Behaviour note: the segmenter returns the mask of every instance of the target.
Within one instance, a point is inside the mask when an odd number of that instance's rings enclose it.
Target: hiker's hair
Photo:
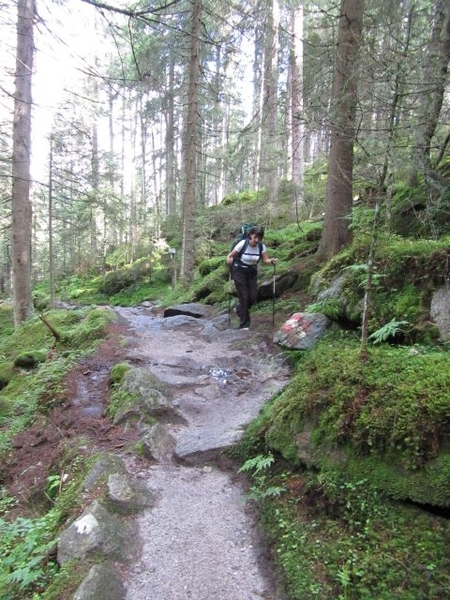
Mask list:
[[[250,228],[247,235],[248,235],[249,238],[251,235],[255,235],[257,236],[262,240],[264,236],[264,227],[255,225]]]

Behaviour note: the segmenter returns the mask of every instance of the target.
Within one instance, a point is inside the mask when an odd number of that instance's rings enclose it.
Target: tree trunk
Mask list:
[[[164,112],[165,116],[166,132],[165,144],[166,150],[166,184],[165,211],[167,215],[175,215],[177,212],[177,204],[176,199],[177,195],[176,180],[176,160],[175,137],[175,113],[174,100],[175,96],[174,87],[174,67],[173,56],[169,61],[168,71],[167,75],[168,79],[167,83],[168,87],[165,97],[165,108]]]
[[[415,142],[413,149],[413,167],[410,177],[410,184],[416,183],[418,173],[422,173],[426,180],[430,178],[432,168],[431,159],[431,143],[436,130],[440,115],[447,83],[448,66],[450,59],[450,0],[437,0],[435,7],[435,13],[424,73],[424,90],[421,96],[421,109],[419,117],[419,125],[416,129]]]
[[[198,109],[198,89],[200,77],[200,35],[202,0],[191,0],[191,31],[189,73],[188,104],[185,132],[184,165],[184,183],[182,229],[182,245],[181,276],[184,287],[189,286],[193,279],[195,262],[194,233],[195,225],[195,192],[197,173]]]
[[[13,279],[14,309],[14,323],[16,328],[33,314],[33,308],[31,290],[31,255],[32,211],[30,196],[30,165],[32,86],[33,58],[34,50],[34,32],[35,0],[18,0],[17,38],[13,138],[12,189],[12,257]]]
[[[266,0],[267,20],[266,32],[264,44],[264,74],[262,108],[261,139],[261,154],[260,165],[262,186],[267,188],[269,212],[271,215],[277,200],[278,167],[279,155],[279,140],[277,132],[277,116],[278,112],[277,101],[278,61],[278,50],[279,8],[278,0]]]
[[[363,11],[363,0],[341,0],[340,19],[339,23],[331,106],[331,143],[329,159],[324,226],[318,252],[319,259],[324,260],[329,259],[350,241],[349,221],[352,204],[353,152],[355,133],[355,125],[357,94],[356,86],[357,70],[357,56],[361,39]]]
[[[303,176],[304,166],[303,97],[303,0],[302,0],[297,8],[291,9],[291,23],[290,68],[290,128],[291,134],[289,148],[291,156],[291,176],[295,191],[293,200],[292,215],[293,220],[299,220],[298,209],[303,202]]]
[[[49,280],[50,302],[50,307],[54,309],[55,301],[54,267],[54,255],[53,222],[53,148],[54,142],[52,134],[50,137],[49,171],[48,207],[48,241],[49,263]]]

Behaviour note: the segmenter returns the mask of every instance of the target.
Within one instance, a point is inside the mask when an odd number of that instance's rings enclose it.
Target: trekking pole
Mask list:
[[[272,326],[276,325],[275,324],[275,302],[276,282],[276,262],[273,266],[273,284],[272,289],[273,293],[272,306]]]
[[[231,291],[232,283],[231,267],[229,270],[229,276],[228,295],[228,326],[232,325],[231,324],[231,297],[232,289]]]

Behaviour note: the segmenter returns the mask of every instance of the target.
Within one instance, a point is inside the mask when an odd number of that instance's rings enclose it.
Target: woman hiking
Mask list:
[[[255,303],[257,296],[257,265],[260,260],[265,264],[276,264],[277,259],[268,257],[266,246],[262,242],[264,235],[264,227],[252,226],[248,232],[247,238],[239,241],[227,256],[227,263],[231,270],[232,279],[234,280],[239,302],[236,311],[240,321],[239,329],[248,329],[250,325],[250,318],[249,309]]]

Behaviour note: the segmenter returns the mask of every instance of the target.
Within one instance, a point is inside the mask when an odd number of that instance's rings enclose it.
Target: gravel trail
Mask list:
[[[130,332],[128,358],[151,370],[164,381],[173,384],[174,402],[187,424],[167,425],[178,444],[178,460],[148,465],[137,459],[128,458],[128,468],[133,475],[145,481],[158,498],[155,507],[140,514],[137,518],[142,551],[139,559],[123,573],[127,600],[283,600],[282,592],[278,589],[267,556],[267,550],[258,531],[256,516],[251,504],[246,502],[244,480],[232,470],[224,467],[223,450],[241,437],[246,426],[269,398],[286,384],[289,372],[273,348],[267,342],[267,333],[239,331],[229,327],[224,317],[216,319],[199,319],[172,317],[165,320],[150,310],[118,309],[121,318],[127,321]]]

